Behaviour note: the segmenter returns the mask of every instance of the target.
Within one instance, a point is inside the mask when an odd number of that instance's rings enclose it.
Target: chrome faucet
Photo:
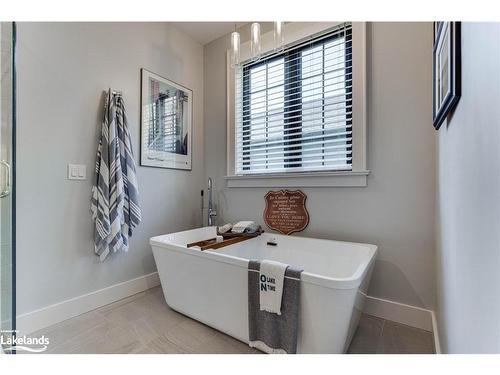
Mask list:
[[[217,214],[214,208],[213,209],[212,194],[213,186],[211,178],[208,178],[208,208],[207,212],[208,220],[208,226],[213,226],[214,222],[213,217],[217,216]]]

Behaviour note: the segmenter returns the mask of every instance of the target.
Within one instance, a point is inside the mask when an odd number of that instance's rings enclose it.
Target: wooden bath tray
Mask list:
[[[224,238],[224,240],[220,242],[216,242],[216,238],[211,238],[206,240],[189,243],[186,245],[188,248],[196,246],[200,247],[201,251],[212,249],[217,249],[237,243],[253,238],[261,234],[263,232],[257,232],[252,234],[241,234],[231,233],[221,234]]]

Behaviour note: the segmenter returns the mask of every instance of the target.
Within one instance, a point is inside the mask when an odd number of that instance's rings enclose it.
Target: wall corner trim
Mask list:
[[[101,307],[119,300],[141,292],[154,287],[160,285],[159,277],[157,271],[149,274],[142,276],[101,289],[48,306],[34,311],[23,314],[17,316],[17,327],[21,334],[28,334]]]
[[[438,326],[436,314],[434,311],[431,311],[432,317],[432,325],[434,341],[435,350],[436,354],[442,354],[439,336]]]

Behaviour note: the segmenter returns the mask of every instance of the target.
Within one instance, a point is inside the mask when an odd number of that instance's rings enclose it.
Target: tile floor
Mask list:
[[[435,354],[433,334],[430,332],[368,315],[364,314],[360,320],[359,325],[348,350],[349,354]]]
[[[161,288],[157,287],[111,304],[36,332],[33,336],[45,335],[50,341],[48,353],[194,353],[256,354],[260,353],[243,343],[174,311],[167,306],[164,300]],[[370,316],[364,314],[348,352],[353,353],[434,353],[432,334],[428,332]]]

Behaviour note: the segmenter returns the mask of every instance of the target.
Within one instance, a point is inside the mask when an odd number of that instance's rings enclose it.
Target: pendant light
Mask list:
[[[252,23],[251,26],[251,55],[252,59],[258,60],[260,58],[261,52],[261,31],[260,24],[258,23]]]
[[[284,30],[285,24],[284,22],[280,22],[276,21],[278,22],[274,22],[274,47],[275,51],[282,51],[284,48],[285,43],[284,36]]]
[[[233,68],[238,65],[240,64],[240,36],[239,32],[236,31],[236,24],[235,26],[235,30],[231,35],[231,67]]]

